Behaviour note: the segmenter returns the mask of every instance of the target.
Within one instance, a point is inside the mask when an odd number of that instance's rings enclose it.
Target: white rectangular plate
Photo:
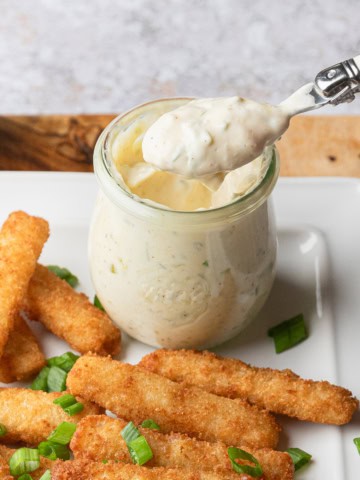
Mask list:
[[[239,358],[254,365],[276,368],[290,368],[305,378],[324,379],[349,388],[356,396],[360,397],[360,386],[358,370],[358,356],[360,336],[360,181],[353,179],[280,179],[274,193],[274,197],[279,236],[279,254],[276,281],[268,302],[256,321],[240,336],[216,349],[218,353]],[[45,264],[56,264],[70,268],[80,278],[80,288],[92,298],[94,293],[90,280],[87,261],[87,233],[97,190],[96,180],[92,174],[62,173],[0,172],[0,222],[2,223],[10,212],[19,209],[44,217],[50,222],[51,235],[40,260]],[[352,440],[360,435],[359,415],[357,414],[351,424],[343,427],[319,425],[278,418],[284,429],[279,449],[298,446],[313,455],[313,463],[296,474],[297,480],[323,479],[352,480],[360,476],[360,459]],[[310,333],[309,339],[296,347],[276,356],[272,341],[267,335],[267,328],[300,312],[304,312]],[[126,337],[120,358],[134,364],[152,348]],[[70,348],[37,325],[36,330],[47,356],[57,355]]]

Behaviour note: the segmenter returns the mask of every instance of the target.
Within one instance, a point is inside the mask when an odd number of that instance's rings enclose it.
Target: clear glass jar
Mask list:
[[[188,100],[174,99],[145,104],[118,117],[104,130],[97,143],[94,154],[94,167],[100,189],[92,221],[89,240],[89,253],[91,274],[96,292],[104,307],[115,323],[131,336],[149,345],[171,348],[210,348],[236,336],[258,313],[268,296],[274,279],[276,254],[276,232],[272,204],[269,197],[278,177],[279,161],[275,147],[268,147],[266,152],[271,158],[266,174],[253,191],[231,203],[216,209],[184,212],[171,210],[150,204],[133,195],[121,186],[113,160],[111,147],[118,134],[133,125],[136,120],[147,115],[152,123],[156,118],[155,107],[161,103],[162,110],[171,110]]]

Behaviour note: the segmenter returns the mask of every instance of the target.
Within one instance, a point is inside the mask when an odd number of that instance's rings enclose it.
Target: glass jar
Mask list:
[[[276,254],[276,232],[272,204],[269,197],[278,177],[279,161],[275,146],[267,147],[265,155],[271,157],[266,173],[261,181],[251,192],[229,204],[215,209],[191,211],[175,211],[150,204],[135,196],[121,185],[114,162],[112,146],[118,135],[135,124],[138,119],[147,119],[151,124],[160,114],[155,110],[160,104],[162,112],[171,110],[189,100],[173,99],[149,103],[136,108],[118,117],[104,130],[96,145],[94,155],[94,167],[100,188],[90,230],[89,251],[91,274],[96,293],[109,315],[118,326],[131,336],[149,345],[170,348],[210,348],[235,336],[255,317],[268,297],[274,278]]]

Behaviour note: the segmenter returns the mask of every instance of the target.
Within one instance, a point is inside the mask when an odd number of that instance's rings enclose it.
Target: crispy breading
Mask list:
[[[84,408],[82,412],[73,416],[68,416],[60,406],[54,404],[53,401],[64,393],[49,393],[23,388],[2,388],[0,391],[0,423],[6,427],[7,431],[6,435],[1,437],[1,442],[8,443],[24,442],[31,445],[36,446],[42,441],[46,440],[49,435],[60,423],[65,421],[76,423],[86,415],[102,413],[102,410],[97,406],[79,398],[79,402],[84,403]]]
[[[0,480],[14,480],[14,477],[10,475],[10,472],[8,464],[3,460],[0,459]]]
[[[85,295],[76,291],[65,281],[59,278],[47,268],[41,265],[37,265],[35,272],[30,282],[28,292],[23,307],[30,319],[40,321],[47,329],[64,340],[73,348],[81,353],[93,352],[103,355],[115,355],[119,353],[121,336],[120,331],[112,322],[106,313],[93,305]]]
[[[15,477],[11,476],[8,462],[12,455],[15,451],[15,449],[11,449],[2,445],[0,445],[0,480],[11,480]]]
[[[31,216],[22,211],[18,211],[10,214],[0,230],[0,357],[3,353],[14,323],[14,318],[20,307],[27,290],[30,279],[34,272],[37,260],[41,253],[43,246],[49,235],[49,227],[47,222],[40,218]]]
[[[0,469],[0,480],[9,480],[14,478],[10,474],[8,463],[12,455],[15,453],[16,449],[9,448],[0,444],[0,467],[2,463],[8,468],[4,468],[4,472],[7,472],[8,477],[1,477],[1,466]],[[43,457],[40,457],[40,467],[32,473],[31,471],[31,476],[33,480],[39,480],[45,471],[52,468],[53,461]]]
[[[0,382],[7,383],[18,381],[26,380],[32,377],[44,367],[46,362],[44,355],[36,338],[23,318],[18,312],[15,316],[14,325],[7,342],[2,356],[0,359]]]
[[[201,470],[205,471],[209,470],[233,480],[241,480],[241,476],[233,471],[227,452],[227,446],[221,442],[212,443],[191,438],[186,435],[177,433],[164,434],[158,431],[139,427],[140,433],[144,435],[150,446],[154,456],[145,466],[150,467],[181,468],[196,471]],[[84,418],[79,423],[70,445],[76,459],[86,458],[90,461],[117,460],[132,463],[127,447],[121,436],[121,432],[128,422],[121,419],[114,419],[104,415],[92,415]],[[284,452],[280,452],[269,449],[253,449],[239,446],[256,457],[262,467],[265,480],[292,480],[294,475],[294,467],[290,456]]]
[[[164,433],[173,432],[185,433],[203,440],[212,441],[220,440],[229,445],[247,445],[255,447],[276,447],[280,430],[275,420],[269,413],[240,400],[232,400],[214,395],[193,387],[185,387],[160,376],[144,370],[138,367],[107,358],[89,355],[78,358],[67,379],[67,385],[70,392],[94,402],[123,418],[139,424],[145,419],[151,418],[161,426]]]
[[[278,370],[254,367],[236,359],[224,358],[207,351],[173,350],[157,350],[143,358],[139,364],[143,368],[185,385],[195,385],[211,393],[231,398],[243,398],[254,404],[273,412],[312,422],[341,425],[350,421],[353,414],[358,408],[358,401],[349,390],[333,385],[326,381],[315,381],[302,379],[290,370]]]
[[[142,466],[109,462],[106,464],[97,462],[93,462],[83,459],[84,460],[64,461],[55,461],[52,470],[51,480],[225,480],[223,477],[211,472],[200,472],[187,471],[180,469],[168,469],[160,467],[151,469]],[[239,476],[239,480],[244,480],[244,477]],[[249,480],[253,478],[248,476]]]

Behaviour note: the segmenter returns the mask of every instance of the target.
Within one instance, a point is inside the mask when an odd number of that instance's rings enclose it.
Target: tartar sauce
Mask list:
[[[143,157],[145,161],[161,170],[178,174],[191,178],[196,178],[237,169],[258,157],[263,151],[265,147],[274,143],[285,131],[289,127],[290,116],[284,107],[260,103],[237,96],[226,98],[206,98],[193,100],[182,106],[164,114],[150,126],[145,135],[142,144]]]
[[[283,114],[275,107],[233,97],[191,101],[180,107],[164,113],[164,108],[169,107],[164,103],[152,104],[151,113],[140,116],[117,135],[112,145],[112,155],[123,187],[144,201],[174,210],[191,211],[216,208],[228,204],[250,192],[261,182],[267,170],[271,158],[263,153],[266,144],[276,139],[288,124],[287,115]],[[186,149],[183,145],[179,157],[172,165],[188,169],[187,173],[172,171],[165,152],[175,142],[186,142]],[[197,172],[211,171],[211,166],[217,162],[224,171],[197,178]],[[145,160],[144,155],[153,149],[153,154],[159,153],[156,167]],[[212,142],[203,143],[205,124],[212,137]],[[153,139],[157,136],[150,133],[155,125],[157,134],[163,134],[163,141],[158,140],[158,147]],[[184,125],[189,121],[189,128],[181,129],[176,119],[184,119]],[[196,105],[204,105],[204,116],[199,115],[201,108]],[[168,129],[167,133],[162,127],[164,121]],[[235,168],[241,162],[247,165]],[[192,151],[190,160],[185,156]],[[195,118],[189,120],[192,111]],[[180,129],[185,134],[181,139]]]
[[[237,166],[233,156],[245,140],[255,160],[234,170],[199,178],[191,178],[163,170],[144,161],[142,144],[152,126],[170,110],[176,115],[179,105],[189,105],[192,110],[195,103],[180,98],[155,102],[135,108],[109,125],[97,143],[94,155],[94,166],[101,188],[94,213],[90,232],[89,251],[92,279],[98,296],[111,318],[128,334],[150,345],[172,348],[209,348],[236,335],[255,317],[267,298],[274,278],[276,253],[276,232],[272,208],[268,196],[276,181],[278,170],[278,160],[273,147],[263,148],[263,136],[259,136],[257,130],[267,131],[268,139],[276,138],[287,123],[275,109],[272,123],[271,118],[272,107],[230,99],[215,100],[220,118],[207,111],[215,126],[209,129],[212,140],[204,143],[202,162],[207,164],[208,154],[218,162],[215,146],[227,153],[227,170]],[[259,126],[254,119],[247,121],[247,134],[241,133],[241,141],[236,136],[241,122],[233,112],[245,103],[247,112],[261,110],[256,115]],[[231,119],[229,125],[221,124],[221,118]],[[190,149],[194,149],[198,139],[190,137],[193,143]],[[229,143],[223,150],[222,142]]]

